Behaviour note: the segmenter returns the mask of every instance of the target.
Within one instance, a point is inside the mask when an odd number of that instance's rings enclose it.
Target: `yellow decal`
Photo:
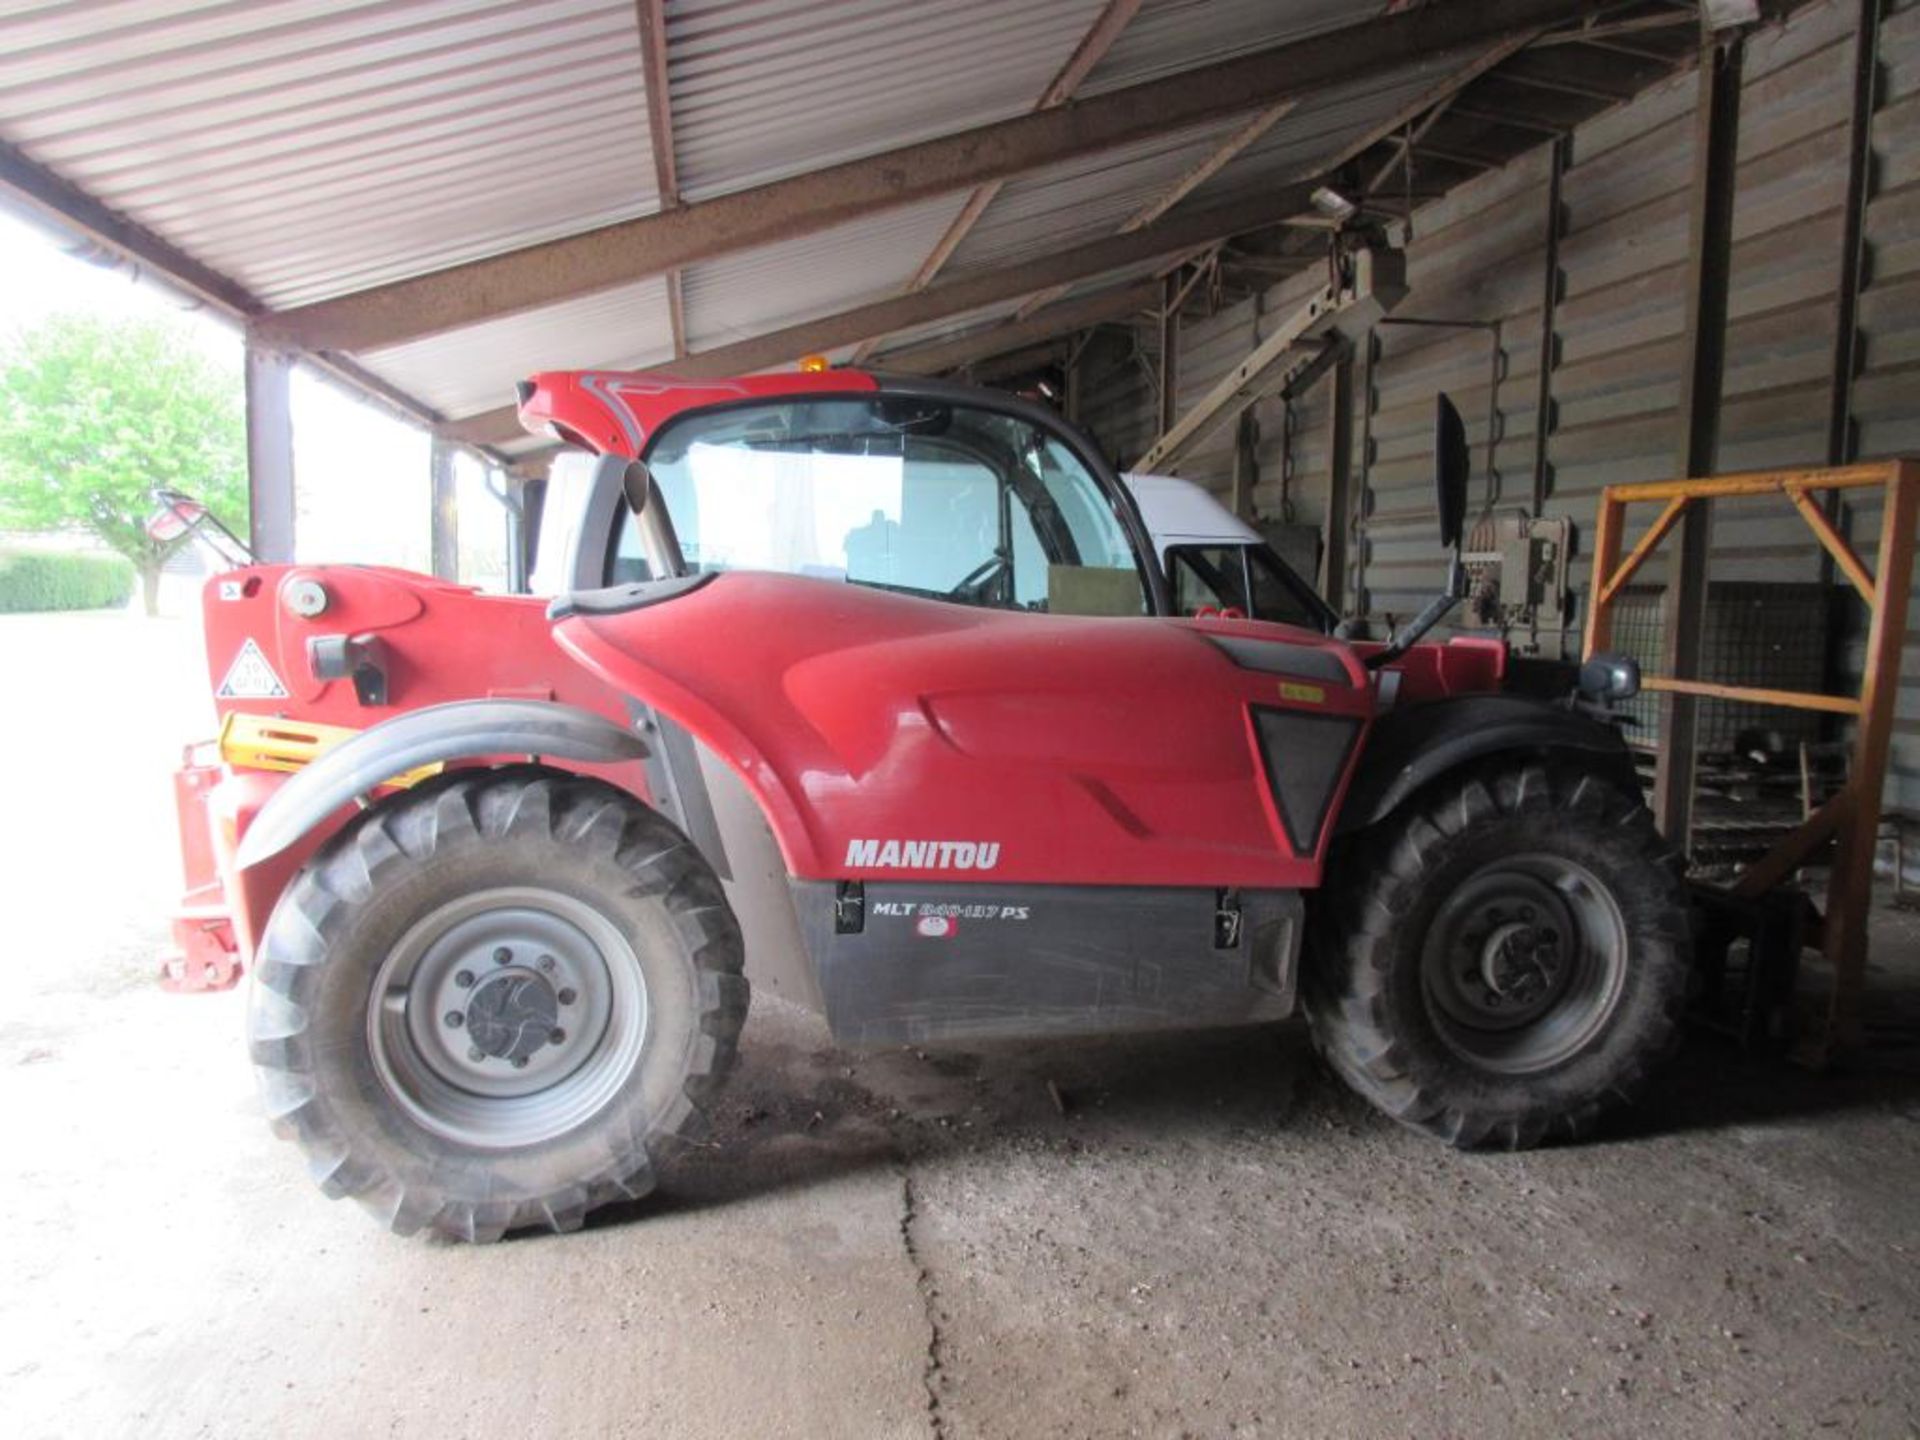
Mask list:
[[[1320,686],[1282,680],[1279,687],[1282,700],[1313,704],[1323,704],[1326,698],[1326,691]]]
[[[329,749],[360,732],[348,727],[232,712],[224,720],[219,741],[221,757],[229,766],[283,772],[297,771]],[[440,772],[445,767],[437,762],[398,775],[384,784],[405,788]]]

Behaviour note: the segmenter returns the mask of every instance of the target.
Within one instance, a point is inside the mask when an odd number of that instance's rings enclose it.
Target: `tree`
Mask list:
[[[244,402],[240,379],[209,361],[182,325],[154,320],[108,320],[87,315],[58,315],[21,334],[0,356],[0,522],[19,529],[84,529],[132,562],[140,574],[146,612],[153,614],[161,566],[182,540],[157,542],[145,532],[155,486],[179,489],[203,501],[220,521],[244,536],[247,522]]]

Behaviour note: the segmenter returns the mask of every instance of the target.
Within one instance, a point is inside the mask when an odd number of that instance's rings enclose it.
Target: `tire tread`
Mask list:
[[[249,1050],[273,1128],[302,1146],[315,1182],[332,1198],[353,1197],[397,1235],[428,1229],[473,1244],[496,1240],[509,1231],[538,1226],[558,1233],[579,1228],[592,1208],[645,1196],[655,1185],[653,1149],[668,1150],[698,1130],[703,1104],[718,1090],[733,1062],[749,1002],[741,934],[707,862],[668,822],[623,792],[583,777],[511,767],[440,777],[361,817],[329,842],[288,886],[261,941],[248,1011]],[[351,1140],[314,1080],[310,1013],[323,978],[331,929],[395,867],[419,865],[454,837],[478,835],[499,839],[531,834],[599,852],[633,875],[638,893],[656,897],[670,910],[696,972],[695,1034],[680,1094],[656,1126],[624,1129],[593,1174],[561,1178],[550,1192],[508,1202],[440,1201],[352,1152]]]

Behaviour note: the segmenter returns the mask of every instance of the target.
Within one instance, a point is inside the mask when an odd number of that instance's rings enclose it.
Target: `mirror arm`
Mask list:
[[[636,519],[642,535],[642,546],[650,563],[668,576],[685,576],[688,570],[669,511],[657,483],[648,478],[648,503],[637,514]]]
[[[1442,620],[1467,595],[1467,577],[1458,544],[1451,553],[1445,589],[1425,606],[1422,611],[1396,633],[1384,648],[1365,658],[1363,663],[1369,670],[1380,669],[1396,660],[1410,649]]]

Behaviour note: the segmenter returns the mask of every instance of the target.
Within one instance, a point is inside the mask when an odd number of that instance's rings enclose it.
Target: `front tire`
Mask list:
[[[270,1119],[306,1151],[312,1175],[330,1197],[353,1196],[399,1234],[428,1228],[465,1241],[486,1241],[523,1226],[575,1229],[593,1208],[650,1191],[655,1161],[700,1122],[699,1109],[730,1067],[748,1002],[740,933],[711,868],[676,829],[624,792],[600,782],[530,767],[457,774],[378,804],[330,840],[285,891],[260,942],[249,1009],[250,1048]]]
[[[1306,1007],[1318,1045],[1335,1070],[1361,1095],[1397,1121],[1465,1148],[1500,1146],[1516,1149],[1587,1133],[1604,1112],[1634,1099],[1677,1041],[1690,959],[1688,918],[1679,865],[1638,798],[1596,774],[1554,763],[1508,763],[1444,783],[1350,845],[1333,863],[1339,937],[1306,974]]]

